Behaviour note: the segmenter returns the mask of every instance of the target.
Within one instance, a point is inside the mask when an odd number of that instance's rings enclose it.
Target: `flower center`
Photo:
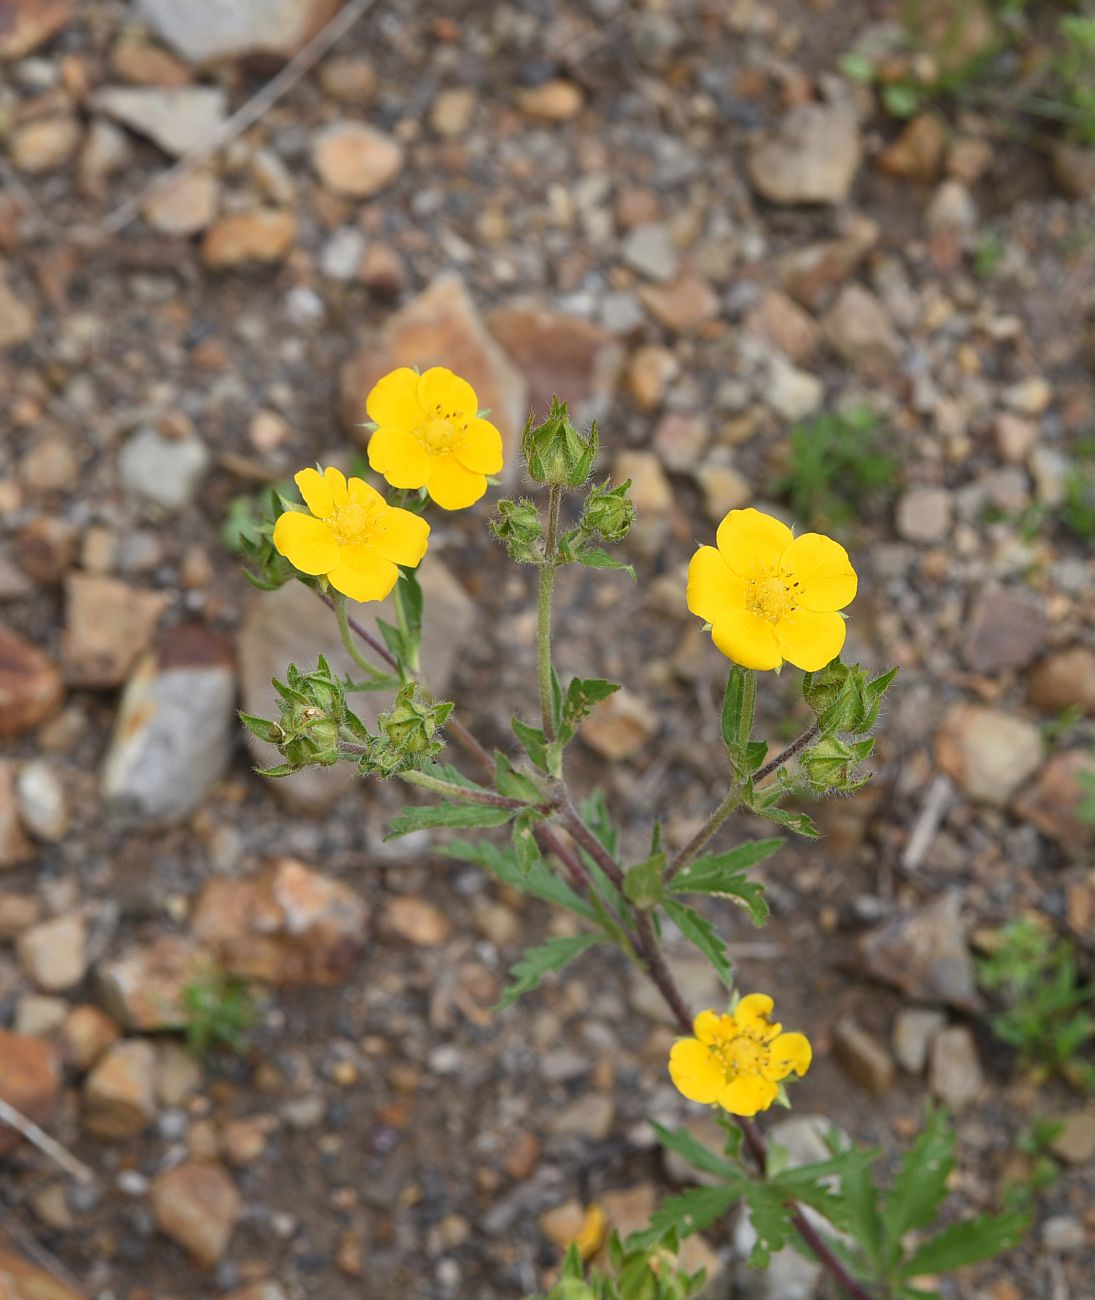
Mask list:
[[[751,579],[747,601],[747,606],[750,612],[771,623],[775,623],[793,610],[798,584],[792,581],[791,575],[781,573],[758,579]]]
[[[367,541],[372,531],[373,513],[360,503],[351,501],[336,509],[328,522],[338,542],[344,545],[353,545]]]
[[[728,1077],[758,1074],[769,1062],[769,1049],[762,1040],[746,1035],[741,1035],[711,1046],[711,1051]]]
[[[415,430],[415,435],[427,450],[435,454],[451,453],[457,431],[450,417],[442,415],[434,415]]]

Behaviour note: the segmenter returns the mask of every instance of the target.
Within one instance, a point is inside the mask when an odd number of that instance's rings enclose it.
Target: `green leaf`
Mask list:
[[[764,807],[754,806],[752,810],[763,817],[789,829],[800,836],[813,839],[821,838],[811,818],[805,812],[797,812],[782,808],[777,805],[773,804]]]
[[[908,1232],[932,1223],[947,1194],[947,1181],[956,1164],[954,1155],[955,1137],[946,1113],[942,1108],[930,1107],[924,1129],[906,1153],[887,1193],[881,1215],[884,1266],[890,1270],[900,1257],[902,1237]]]
[[[470,790],[489,793],[486,788],[468,777],[452,764],[429,762],[422,766],[421,771],[425,774],[446,782],[464,787]]]
[[[624,893],[628,900],[641,910],[650,911],[662,901],[664,896],[664,883],[663,879],[666,863],[666,858],[664,852],[659,851],[629,869],[624,878]]]
[[[674,1151],[695,1168],[725,1179],[734,1179],[742,1176],[740,1167],[718,1155],[701,1142],[685,1129],[671,1130],[652,1120],[654,1130],[661,1145],[668,1150]]]
[[[507,823],[514,815],[514,809],[498,808],[477,804],[454,804],[446,801],[437,805],[409,807],[394,818],[384,840],[392,840],[417,830],[444,827],[468,828],[497,826]]]
[[[569,683],[563,705],[560,732],[562,738],[567,741],[573,736],[582,720],[588,716],[596,704],[620,690],[619,684],[598,678],[586,679],[575,677]]]
[[[513,731],[530,759],[536,766],[545,771],[549,770],[543,730],[529,725],[514,716],[511,722]]]
[[[603,791],[598,789],[580,804],[580,811],[582,818],[590,828],[598,840],[614,859],[618,859],[622,833],[612,820]]]
[[[502,883],[518,891],[561,907],[591,922],[597,921],[594,908],[548,867],[541,858],[525,876],[514,854],[488,842],[473,842],[465,840],[455,840],[439,849],[447,857],[480,865]]]
[[[805,1203],[823,1215],[839,1230],[846,1231],[859,1225],[858,1214],[850,1206],[843,1189],[848,1181],[856,1183],[879,1157],[879,1149],[852,1146],[829,1158],[786,1169],[774,1177],[770,1174],[769,1181],[781,1187],[796,1200]]]
[[[634,580],[636,576],[633,566],[617,560],[602,548],[594,547],[588,547],[576,556],[577,562],[586,567],[601,569],[621,570],[627,573]]]
[[[745,1197],[753,1227],[757,1234],[758,1240],[749,1261],[750,1267],[765,1268],[772,1254],[784,1248],[796,1234],[791,1221],[795,1204],[784,1190],[774,1183],[751,1183],[745,1188]]]
[[[676,1230],[682,1238],[701,1231],[725,1215],[734,1204],[740,1200],[748,1183],[741,1173],[734,1183],[720,1186],[695,1188],[668,1199],[651,1216],[649,1228],[645,1232],[630,1235],[625,1244],[630,1249],[641,1249],[655,1244],[666,1231]]]
[[[240,711],[238,717],[245,728],[262,741],[275,745],[285,738],[285,734],[281,726],[277,723],[259,716]]]
[[[504,1010],[520,997],[538,986],[545,974],[561,969],[590,948],[604,941],[604,935],[600,933],[584,932],[574,935],[554,937],[541,945],[527,950],[510,971],[514,981],[506,988],[496,1010]]]
[[[534,828],[537,819],[532,814],[526,812],[520,814],[515,820],[512,833],[512,841],[518,866],[523,875],[527,878],[538,864],[542,862],[540,851],[535,837]]]
[[[748,706],[750,671],[733,663],[729,668],[721,715],[721,730],[722,738],[727,747],[732,750],[740,748],[748,738],[752,728],[753,718]]]
[[[495,752],[495,785],[498,792],[506,797],[516,799],[529,803],[538,804],[542,797],[542,792],[535,782],[527,776],[515,770],[506,756],[499,751]]]
[[[877,1275],[882,1266],[882,1244],[883,1236],[879,1206],[879,1194],[871,1173],[871,1166],[878,1157],[878,1149],[858,1149],[833,1128],[825,1136],[825,1141],[835,1159],[845,1161],[840,1172],[842,1194],[848,1228],[870,1266],[871,1275]]]
[[[784,844],[781,839],[773,838],[748,843],[723,853],[703,855],[676,876],[669,887],[673,893],[696,893],[718,895],[732,898],[748,909],[755,925],[762,925],[770,913],[761,884],[748,878],[743,872],[774,854]]]
[[[726,954],[725,945],[710,922],[694,909],[668,898],[664,904],[665,911],[687,940],[693,944],[709,961],[724,984],[732,987],[732,966]]]
[[[996,1215],[986,1215],[954,1224],[919,1247],[901,1267],[900,1276],[903,1280],[924,1275],[948,1272],[992,1257],[1017,1245],[1029,1227],[1032,1216],[1026,1211],[1009,1211]]]

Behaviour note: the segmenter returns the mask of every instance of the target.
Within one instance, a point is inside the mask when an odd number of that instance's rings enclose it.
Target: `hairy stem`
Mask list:
[[[559,793],[560,799],[560,808],[563,822],[576,841],[597,864],[608,878],[618,889],[622,889],[624,882],[624,874],[617,862],[585,822],[574,805],[566,784],[560,783]]]
[[[326,603],[335,611],[341,640],[345,649],[357,667],[374,678],[383,677],[383,673],[362,656],[353,640],[345,597],[339,595],[331,599],[324,598]]]
[[[405,782],[442,795],[458,802],[472,803],[497,808],[518,810],[527,806],[523,801],[505,796],[492,791],[473,789],[454,782],[450,782],[418,770],[409,770],[397,774]]]
[[[819,734],[819,725],[815,723],[780,753],[770,760],[755,773],[753,778],[754,783],[758,783],[774,773],[782,766],[808,746]]]
[[[548,514],[544,554],[540,567],[538,615],[538,655],[539,685],[543,734],[549,744],[554,738],[554,712],[552,696],[551,615],[555,569],[557,564],[557,547],[558,529],[563,489],[558,485],[552,485],[549,489]]]
[[[665,876],[666,881],[673,879],[682,869],[695,859],[724,823],[732,814],[741,802],[742,792],[740,786],[734,785],[720,804],[703,825],[674,858],[667,870]]]

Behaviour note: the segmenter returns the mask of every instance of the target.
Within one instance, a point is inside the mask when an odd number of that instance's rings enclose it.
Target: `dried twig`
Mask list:
[[[150,198],[199,169],[227,143],[241,134],[255,123],[305,75],[337,42],[343,38],[374,4],[376,0],[350,0],[293,58],[287,65],[220,126],[201,147],[191,152],[148,184],[135,196],[127,200],[106,217],[102,226],[108,234],[116,234],[137,217]]]
[[[921,866],[939,829],[941,823],[952,801],[953,787],[946,776],[939,774],[934,779],[928,789],[920,812],[909,836],[901,861],[902,871],[914,874]]]
[[[84,1289],[82,1283],[68,1268],[31,1233],[14,1218],[6,1216],[0,1217],[0,1240],[5,1236],[10,1240],[11,1244],[45,1271],[75,1292],[83,1294]]]
[[[7,1102],[0,1098],[0,1123],[16,1131],[77,1180],[86,1183],[95,1181],[94,1172],[36,1124]]]

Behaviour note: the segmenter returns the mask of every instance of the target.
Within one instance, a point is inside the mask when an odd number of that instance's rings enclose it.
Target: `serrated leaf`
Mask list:
[[[880,1153],[875,1149],[860,1149],[851,1144],[834,1128],[824,1135],[824,1140],[836,1160],[848,1160],[841,1170],[841,1193],[844,1201],[849,1231],[862,1251],[873,1275],[881,1269],[882,1255],[882,1229],[879,1205],[879,1196],[870,1168]]]
[[[270,744],[277,744],[279,740],[284,739],[284,732],[280,725],[270,720],[241,711],[240,710],[237,715],[245,728],[260,740]]]
[[[786,1193],[773,1184],[750,1182],[745,1189],[745,1199],[749,1209],[750,1219],[759,1239],[749,1262],[752,1267],[764,1267],[770,1255],[784,1248],[795,1233],[791,1220],[795,1206]]]
[[[899,1275],[903,1280],[920,1276],[948,1272],[990,1258],[1017,1245],[1029,1227],[1031,1219],[1029,1213],[1022,1211],[1008,1211],[997,1215],[986,1215],[954,1224],[920,1246],[902,1266]]]
[[[502,883],[518,891],[559,906],[591,922],[596,922],[596,913],[593,907],[548,867],[542,858],[525,877],[513,853],[487,841],[474,843],[466,840],[455,840],[438,850],[446,856],[480,865]]]
[[[886,1195],[881,1213],[884,1266],[890,1270],[900,1257],[902,1239],[907,1232],[933,1223],[947,1194],[947,1181],[956,1164],[954,1155],[955,1135],[944,1110],[933,1106],[928,1112],[924,1129],[905,1154]]]
[[[745,870],[763,861],[777,851],[783,844],[782,839],[772,838],[742,845],[725,853],[703,855],[678,874],[671,883],[671,891],[675,893],[697,893],[730,897],[748,910],[754,924],[760,927],[767,919],[769,912],[762,885],[744,874]]]
[[[659,1142],[666,1149],[675,1152],[693,1167],[724,1179],[741,1178],[741,1171],[739,1167],[718,1155],[701,1142],[685,1129],[668,1129],[656,1121],[651,1121]]]
[[[664,904],[665,911],[684,936],[690,942],[706,957],[724,984],[732,987],[732,966],[727,956],[724,943],[708,920],[695,910],[672,899],[667,899]]]
[[[634,566],[618,561],[602,548],[594,547],[588,547],[576,556],[577,562],[585,567],[600,569],[620,570],[626,572],[634,580],[636,576]]]
[[[560,732],[562,738],[567,741],[573,736],[582,720],[588,716],[596,704],[620,690],[619,684],[598,678],[584,679],[575,677],[570,682],[563,702]]]
[[[498,808],[477,804],[456,804],[445,801],[437,805],[409,807],[392,819],[385,841],[392,840],[417,830],[444,827],[464,828],[497,826],[507,823],[514,815],[514,809]]]
[[[551,938],[543,944],[527,950],[511,970],[513,981],[506,989],[496,1009],[500,1011],[507,1008],[520,997],[537,987],[546,973],[561,969],[590,948],[604,941],[603,933],[585,932],[578,934]]]
[[[806,814],[785,809],[773,804],[765,807],[754,807],[753,811],[757,812],[761,816],[787,828],[800,836],[813,839],[820,838],[820,834],[810,817]]]
[[[621,839],[620,829],[612,820],[603,791],[599,789],[580,804],[580,811],[582,818],[590,828],[598,840],[614,859],[618,858]]]
[[[742,1196],[747,1183],[743,1175],[738,1182],[720,1186],[694,1188],[666,1200],[651,1216],[649,1229],[629,1236],[625,1244],[628,1249],[642,1249],[651,1247],[667,1232],[675,1230],[682,1239],[704,1229],[725,1215]]]
[[[421,769],[424,774],[433,776],[438,779],[476,791],[486,792],[486,788],[468,777],[452,764],[430,762],[423,765]]]
[[[749,670],[735,664],[729,667],[721,714],[721,734],[725,745],[731,750],[738,750],[744,745],[752,729],[753,716],[746,717],[748,698]]]

